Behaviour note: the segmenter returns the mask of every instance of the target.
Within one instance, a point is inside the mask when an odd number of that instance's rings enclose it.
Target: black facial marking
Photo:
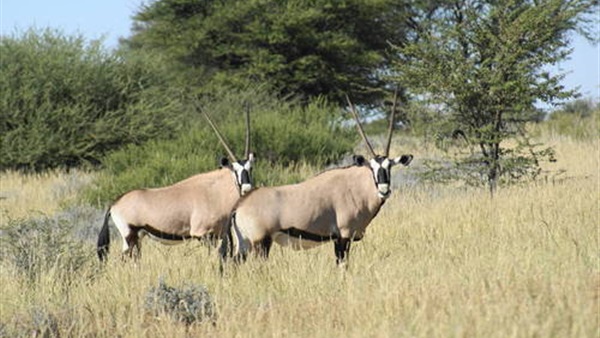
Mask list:
[[[377,175],[377,179],[379,184],[388,184],[390,183],[390,179],[387,170],[381,167],[378,170]]]
[[[241,179],[240,177],[241,183],[242,184],[250,184],[250,177],[248,172],[249,171],[244,169],[241,173]]]

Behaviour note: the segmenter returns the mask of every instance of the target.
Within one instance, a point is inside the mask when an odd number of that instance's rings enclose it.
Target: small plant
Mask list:
[[[74,238],[72,234],[75,227],[73,223],[68,222],[64,217],[43,217],[38,219],[18,220],[12,220],[0,227],[0,261],[6,261],[11,263],[20,271],[27,276],[30,281],[34,282],[37,278],[53,269],[58,272],[65,282],[70,281],[71,276],[75,276],[74,272],[79,271],[94,259],[88,244]]]
[[[163,314],[167,314],[173,319],[189,325],[206,321],[214,321],[216,317],[215,305],[213,299],[204,286],[200,285],[191,285],[180,289],[168,286],[161,277],[158,287],[151,288],[146,296],[145,305],[145,309],[154,316],[159,316]]]

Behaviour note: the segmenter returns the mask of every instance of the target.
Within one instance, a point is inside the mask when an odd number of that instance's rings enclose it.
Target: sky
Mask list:
[[[141,0],[0,0],[0,36],[11,36],[32,27],[41,28],[49,27],[61,30],[64,34],[80,34],[89,40],[103,38],[106,48],[113,48],[117,46],[119,38],[129,36],[132,22],[131,18],[145,1]],[[551,73],[555,70],[568,73],[562,84],[568,89],[579,87],[579,91],[584,98],[591,98],[596,102],[600,101],[600,48],[598,44],[593,44],[580,37],[576,36],[572,39],[572,46],[574,50],[569,59],[560,63],[557,67],[550,68]]]

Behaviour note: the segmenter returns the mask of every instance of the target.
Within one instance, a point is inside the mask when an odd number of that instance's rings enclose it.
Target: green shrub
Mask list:
[[[14,37],[3,37],[0,41],[0,123],[0,170],[10,168],[34,170],[41,170],[49,168],[78,166],[84,163],[98,164],[103,154],[128,144],[140,144],[149,139],[171,137],[179,125],[182,108],[178,98],[169,89],[165,82],[167,78],[166,71],[161,68],[160,60],[145,56],[131,54],[126,57],[104,50],[100,41],[87,42],[80,36],[65,36],[59,31],[47,29],[40,31],[32,29]]]

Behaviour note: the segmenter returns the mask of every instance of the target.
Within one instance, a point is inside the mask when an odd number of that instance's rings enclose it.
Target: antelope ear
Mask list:
[[[248,159],[246,159],[250,162],[253,162],[255,158],[254,154],[251,151],[248,155]]]
[[[361,166],[366,162],[365,158],[361,155],[353,155],[352,160],[353,158],[353,164],[357,166]]]
[[[230,165],[229,159],[226,157],[222,157],[220,160],[219,164],[220,168],[227,167]]]
[[[412,160],[413,159],[413,155],[409,155],[411,154],[407,155],[403,155],[394,159],[393,160],[393,165],[399,164],[403,164],[404,166],[408,166]]]

